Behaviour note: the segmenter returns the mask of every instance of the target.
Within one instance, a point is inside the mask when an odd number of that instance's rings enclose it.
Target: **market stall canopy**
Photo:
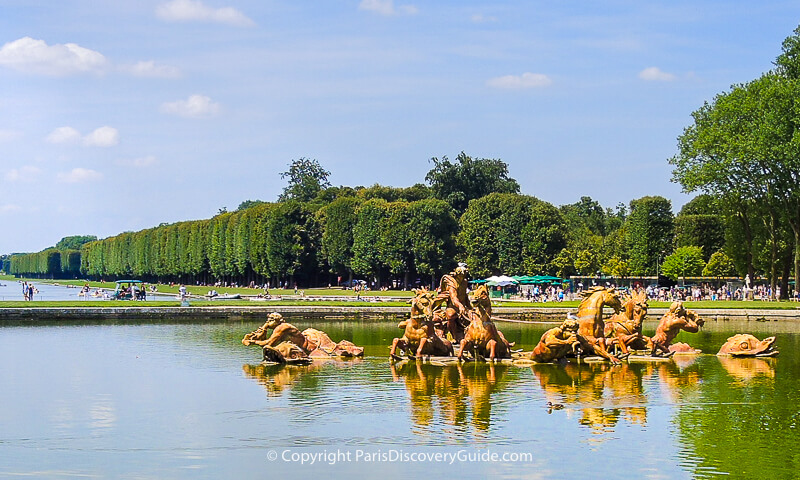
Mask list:
[[[543,285],[559,285],[565,282],[563,279],[559,277],[543,275],[536,275],[534,276],[514,276],[513,279],[517,280],[519,284],[528,285],[532,284]]]
[[[519,283],[518,281],[511,277],[507,276],[491,276],[486,279],[486,285],[491,286],[506,286],[515,285]]]

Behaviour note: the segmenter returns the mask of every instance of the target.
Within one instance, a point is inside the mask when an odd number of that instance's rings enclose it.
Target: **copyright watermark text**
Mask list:
[[[490,450],[472,450],[464,449],[448,452],[432,452],[397,449],[388,449],[368,450],[356,449],[350,450],[336,449],[317,451],[294,451],[290,449],[282,450],[269,450],[266,457],[271,461],[280,461],[305,465],[323,464],[334,465],[338,463],[390,463],[395,462],[442,463],[446,464],[495,462],[512,463],[533,461],[533,454],[529,452],[502,452]]]

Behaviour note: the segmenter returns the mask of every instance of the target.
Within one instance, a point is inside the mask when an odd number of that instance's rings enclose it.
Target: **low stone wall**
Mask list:
[[[144,307],[74,307],[52,308],[0,308],[0,321],[20,322],[48,320],[97,321],[106,320],[150,320],[159,321],[180,320],[184,321],[199,320],[243,320],[262,321],[271,311],[277,311],[288,317],[298,318],[351,319],[399,319],[408,317],[409,307],[376,306],[372,307],[322,306],[307,305],[297,306],[262,306]],[[712,320],[738,319],[760,321],[800,320],[800,309],[775,310],[755,309],[698,309],[698,313],[705,319]],[[575,312],[575,308],[551,307],[541,308],[519,307],[495,307],[493,313],[500,320],[557,322],[564,318],[569,311]],[[667,310],[662,308],[649,310],[648,320],[658,320]]]

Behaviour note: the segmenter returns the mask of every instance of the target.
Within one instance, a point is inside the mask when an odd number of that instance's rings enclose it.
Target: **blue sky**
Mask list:
[[[232,210],[246,199],[275,200],[285,184],[279,175],[294,158],[315,158],[330,171],[333,185],[410,185],[424,181],[432,157],[456,157],[461,150],[474,157],[501,158],[526,193],[561,206],[588,195],[608,208],[649,194],[671,198],[675,213],[690,198],[671,182],[667,159],[676,153],[676,138],[691,121],[690,113],[733,84],[752,80],[771,68],[783,40],[800,24],[800,3],[725,1],[407,1],[164,0],[127,2],[0,0],[0,253],[42,250],[67,235],[107,236],[169,222],[212,217],[222,206]]]

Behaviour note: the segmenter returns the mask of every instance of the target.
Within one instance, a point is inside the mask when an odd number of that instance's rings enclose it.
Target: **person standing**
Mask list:
[[[27,301],[28,299],[28,287],[27,282],[23,282],[22,285],[22,290],[24,301]]]
[[[29,301],[33,301],[34,297],[34,287],[32,283],[30,284],[28,284],[28,299]]]

